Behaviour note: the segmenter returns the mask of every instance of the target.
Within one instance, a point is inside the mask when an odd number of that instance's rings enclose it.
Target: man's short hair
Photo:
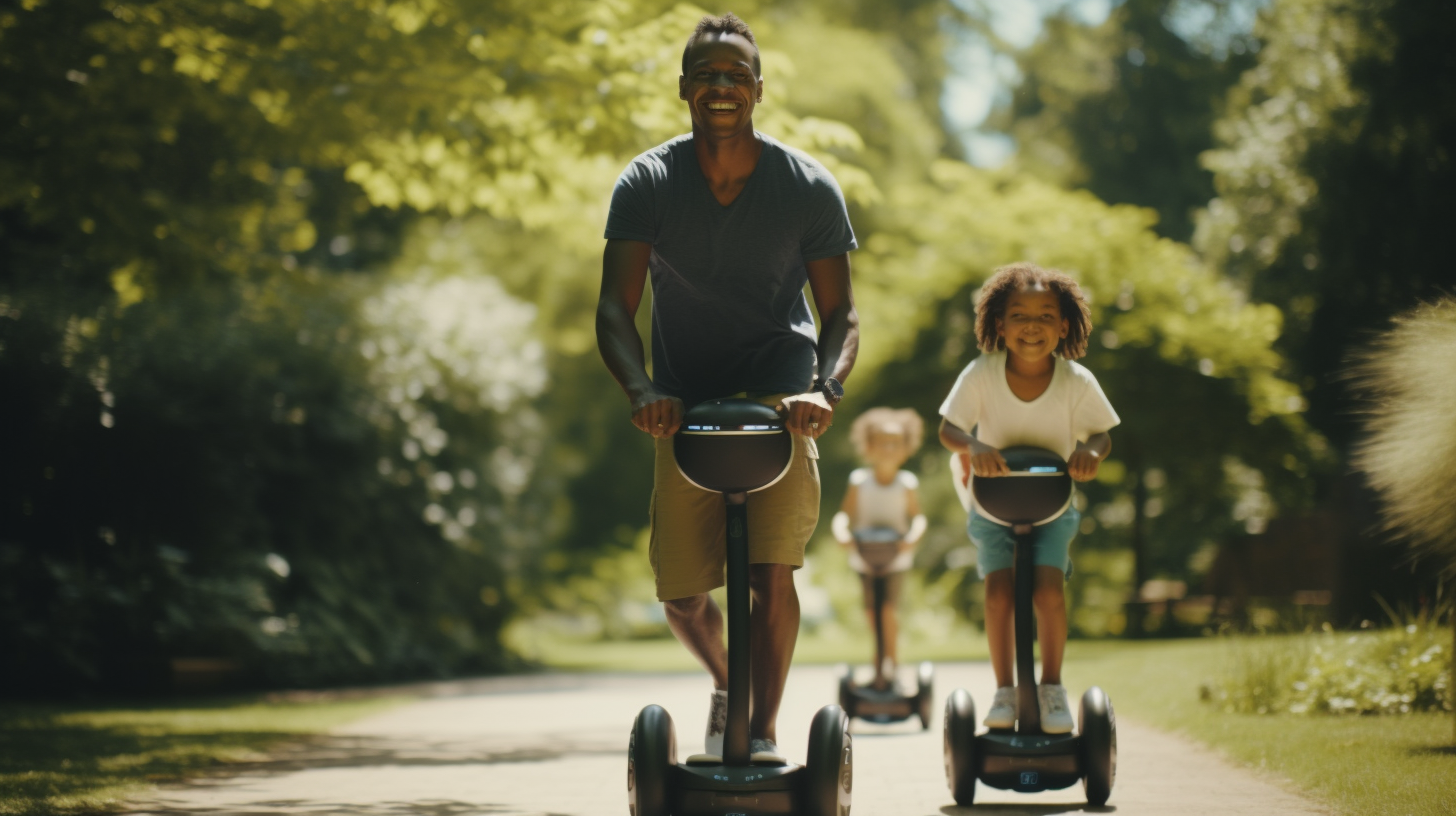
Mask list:
[[[756,76],[761,76],[761,67],[757,43],[752,31],[747,24],[731,12],[718,16],[703,16],[687,40],[683,53],[681,71],[685,77],[688,72],[688,53],[697,40],[706,34],[736,34],[742,36],[754,47],[753,62],[753,69]]]

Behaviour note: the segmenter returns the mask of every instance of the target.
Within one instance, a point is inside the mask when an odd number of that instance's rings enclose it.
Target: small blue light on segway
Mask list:
[[[1045,466],[1032,466],[1027,469],[1027,472],[1032,473],[1055,473],[1059,472],[1059,469],[1055,467]]]

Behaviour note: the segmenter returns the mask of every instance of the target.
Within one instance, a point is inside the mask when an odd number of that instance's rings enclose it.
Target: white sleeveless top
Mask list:
[[[918,478],[911,472],[899,470],[889,485],[879,484],[871,467],[861,467],[850,473],[849,483],[857,489],[856,513],[851,519],[851,530],[858,532],[872,528],[889,528],[903,535],[908,531],[912,520],[908,514],[908,491],[918,487]],[[906,551],[899,554],[889,567],[889,571],[897,572],[909,569],[913,561],[913,551]],[[870,571],[855,549],[851,548],[848,564],[857,572],[864,573]]]

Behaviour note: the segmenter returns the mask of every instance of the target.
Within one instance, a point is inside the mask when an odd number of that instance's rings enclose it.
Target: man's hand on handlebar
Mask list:
[[[808,392],[787,397],[782,401],[787,411],[786,426],[789,431],[815,440],[830,428],[832,424],[834,410],[823,395],[817,392]]]
[[[681,399],[654,392],[647,392],[634,399],[632,405],[632,422],[640,430],[656,438],[666,438],[677,432],[680,427],[685,408]]]

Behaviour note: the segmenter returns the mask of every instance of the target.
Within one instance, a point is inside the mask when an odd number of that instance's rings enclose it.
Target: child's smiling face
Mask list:
[[[1003,340],[1008,352],[1028,362],[1039,362],[1055,351],[1061,339],[1067,336],[1070,322],[1062,315],[1058,294],[1041,287],[1012,293],[1007,299],[1004,312],[996,321],[997,333]]]

